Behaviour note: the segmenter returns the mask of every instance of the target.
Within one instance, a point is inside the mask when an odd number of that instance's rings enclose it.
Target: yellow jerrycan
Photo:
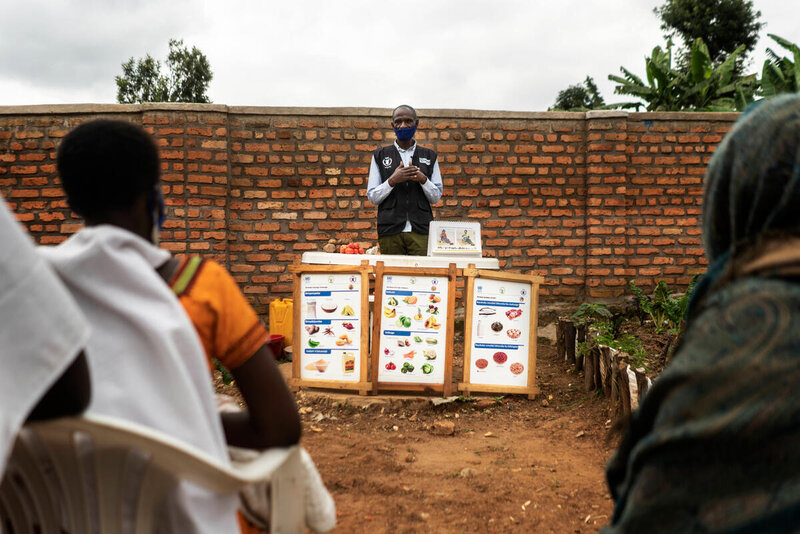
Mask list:
[[[280,334],[284,336],[284,346],[291,346],[293,335],[293,299],[275,299],[270,302],[269,309],[269,329],[271,334]]]

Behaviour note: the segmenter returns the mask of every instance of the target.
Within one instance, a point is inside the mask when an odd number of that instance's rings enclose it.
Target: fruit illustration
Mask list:
[[[392,318],[396,316],[396,310],[393,308],[388,307],[384,307],[384,316],[388,318]]]
[[[426,328],[439,329],[441,325],[438,323],[435,317],[431,316],[425,321],[424,326]]]
[[[399,303],[398,302],[395,297],[389,297],[388,301],[387,299],[387,304],[390,306],[395,306]]]
[[[434,294],[430,294],[429,297],[429,301],[432,303],[437,303],[441,302],[441,298],[438,296]]]
[[[343,307],[341,312],[342,316],[344,316],[351,317],[355,315],[353,308],[349,305],[347,305]]]
[[[412,295],[413,296],[408,296],[403,299],[403,301],[407,304],[408,304],[412,305],[417,303],[417,297]]]
[[[413,319],[419,321],[423,320],[423,317],[420,308],[417,308],[417,312],[413,317]]]
[[[406,327],[406,328],[411,326],[411,318],[406,316],[399,316],[395,324],[399,327]]]

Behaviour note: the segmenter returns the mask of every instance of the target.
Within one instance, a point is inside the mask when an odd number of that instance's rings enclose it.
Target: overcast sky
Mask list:
[[[207,55],[214,73],[208,96],[218,104],[263,106],[390,107],[406,102],[420,108],[442,108],[541,111],[552,105],[559,90],[593,76],[607,102],[628,100],[615,94],[607,74],[618,74],[621,65],[644,77],[644,57],[665,41],[653,8],[664,0],[408,0],[401,2],[370,0],[295,0],[282,2],[243,0],[0,0],[0,105],[79,103],[112,103],[116,101],[115,76],[121,73],[120,64],[131,56],[165,58],[170,38],[181,38]],[[800,43],[800,11],[795,0],[754,0],[766,24],[749,69],[761,71],[765,48],[773,43],[765,34],[771,32]]]

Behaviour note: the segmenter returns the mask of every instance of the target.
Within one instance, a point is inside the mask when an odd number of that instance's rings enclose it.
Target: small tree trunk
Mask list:
[[[557,324],[556,328],[557,328],[556,336],[557,336],[556,342],[557,348],[557,357],[561,359],[566,359],[565,346],[565,336],[566,320],[562,318],[558,318]]]
[[[595,390],[596,386],[594,378],[595,376],[595,358],[593,357],[594,353],[597,349],[593,348],[584,355],[584,386],[585,390],[590,392]]]
[[[586,331],[587,327],[585,323],[580,323],[582,324],[577,325],[576,330],[577,343],[585,343],[586,339]],[[588,356],[588,354],[584,354],[583,356],[579,356],[576,348],[576,364],[575,362],[576,371],[580,371],[584,368],[585,364],[585,360]]]
[[[608,347],[600,347],[599,349],[598,360],[599,364],[598,366],[601,373],[600,383],[604,393],[607,397],[612,395],[613,369],[611,354],[611,349]]]
[[[629,385],[628,364],[623,361],[618,361],[617,366],[617,381],[619,393],[621,410],[620,415],[625,418],[629,417],[631,413],[631,394]]]
[[[575,352],[576,346],[576,329],[574,323],[570,322],[566,322],[564,331],[565,339],[565,346],[566,360],[568,364],[575,365],[576,356]]]

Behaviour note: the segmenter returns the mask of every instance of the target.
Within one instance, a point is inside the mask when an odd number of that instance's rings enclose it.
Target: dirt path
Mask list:
[[[518,396],[480,402],[454,402],[438,406],[419,401],[380,401],[365,409],[314,393],[299,392],[298,399],[304,423],[303,445],[309,450],[338,505],[338,533],[494,532],[595,532],[608,521],[612,506],[604,480],[603,468],[612,451],[606,443],[607,400],[584,393],[579,378],[567,373],[566,366],[556,361],[554,348],[542,345],[539,349],[539,384],[543,393],[533,401]],[[446,432],[450,422],[453,426],[453,435],[436,435],[435,430]]]

